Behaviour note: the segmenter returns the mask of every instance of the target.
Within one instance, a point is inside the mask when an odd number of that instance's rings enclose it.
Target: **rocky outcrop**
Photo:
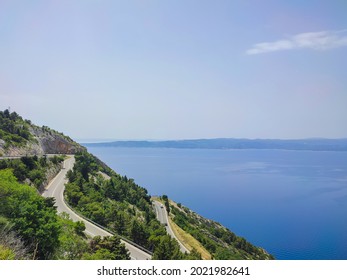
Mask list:
[[[42,155],[44,154],[42,149],[39,144],[33,143],[29,143],[25,146],[10,146],[5,148],[2,146],[0,146],[0,152],[1,156],[9,157],[13,157],[31,155]]]
[[[40,145],[44,154],[74,154],[81,151],[86,149],[68,137],[54,131],[45,129],[38,127],[32,127],[32,133],[36,138]]]
[[[45,180],[38,189],[39,193],[42,194],[45,190],[45,189],[48,185],[51,180],[59,173],[63,166],[63,163],[61,163],[52,166],[46,170],[46,174],[45,175],[46,179]]]
[[[0,156],[19,156],[32,155],[55,154],[74,154],[77,152],[85,150],[86,149],[68,137],[62,134],[50,129],[46,127],[38,127],[32,125],[29,129],[32,136],[31,140],[27,141],[26,145],[17,146],[13,146],[5,147],[5,141],[1,140],[0,145]]]

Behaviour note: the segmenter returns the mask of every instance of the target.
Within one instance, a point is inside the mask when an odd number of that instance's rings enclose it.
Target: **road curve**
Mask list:
[[[184,252],[189,253],[189,251],[180,241],[176,236],[172,230],[170,225],[169,220],[165,206],[161,203],[155,200],[153,200],[153,203],[155,207],[157,218],[161,224],[165,225],[166,230],[169,235],[177,240],[180,246],[180,248],[181,252],[186,253]]]
[[[85,232],[89,235],[93,237],[98,235],[103,236],[111,236],[112,234],[84,219],[78,215],[67,206],[64,200],[63,196],[65,187],[65,183],[67,183],[67,179],[66,176],[67,172],[73,168],[75,161],[74,156],[69,156],[69,158],[64,161],[63,169],[59,172],[57,176],[51,181],[42,195],[45,197],[54,197],[56,201],[57,210],[59,213],[64,212],[68,213],[70,217],[73,221],[84,221],[86,228]],[[126,247],[129,251],[132,259],[143,260],[151,259],[151,255],[132,245],[122,240]]]

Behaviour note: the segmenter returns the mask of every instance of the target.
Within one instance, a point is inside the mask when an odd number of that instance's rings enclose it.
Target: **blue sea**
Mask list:
[[[134,179],[137,184],[146,188],[152,196],[165,194],[175,201],[181,203],[205,217],[220,222],[238,235],[242,236],[255,245],[263,247],[277,259],[295,260],[318,259],[328,260],[333,259],[347,259],[347,152],[290,151],[286,150],[224,150],[145,148],[88,147],[88,151],[95,155],[120,174]]]

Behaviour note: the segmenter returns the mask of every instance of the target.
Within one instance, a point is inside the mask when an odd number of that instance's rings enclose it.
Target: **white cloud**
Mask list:
[[[346,30],[339,31],[326,31],[316,32],[302,33],[289,37],[288,39],[271,42],[264,42],[256,44],[250,49],[246,50],[246,54],[250,55],[269,52],[284,50],[301,49],[305,48],[317,50],[324,50],[341,47],[343,46],[347,46],[347,39]]]

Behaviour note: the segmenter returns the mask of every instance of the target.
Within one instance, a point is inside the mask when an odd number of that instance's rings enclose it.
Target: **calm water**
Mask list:
[[[97,156],[120,174],[135,179],[136,183],[148,189],[149,193],[153,195],[167,194],[170,198],[185,205],[202,215],[222,223],[237,234],[244,237],[253,243],[264,248],[278,259],[347,259],[347,152],[322,152],[271,150],[213,150],[117,148],[87,148],[90,152]]]

